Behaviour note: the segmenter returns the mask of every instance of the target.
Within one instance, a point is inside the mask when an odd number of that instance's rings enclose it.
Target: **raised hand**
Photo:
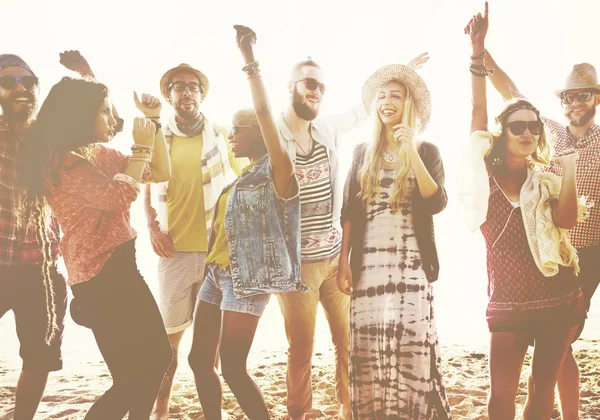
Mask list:
[[[135,144],[146,145],[151,146],[154,144],[156,127],[153,122],[148,119],[144,118],[137,117],[134,119],[133,130],[133,137]]]
[[[59,54],[59,60],[62,65],[68,69],[76,72],[82,76],[87,77],[92,77],[94,76],[90,66],[86,59],[84,58],[78,50],[68,50]]]
[[[414,145],[415,130],[410,128],[403,124],[399,124],[392,127],[395,131],[394,136],[394,140],[403,144],[406,146]]]
[[[248,27],[241,25],[234,25],[234,29],[236,29],[236,40],[237,44],[240,49],[245,49],[250,47],[256,43],[257,38],[256,34],[253,30]]]
[[[162,108],[162,105],[159,99],[149,94],[142,94],[142,99],[140,100],[137,93],[138,92],[134,92],[134,101],[137,108],[143,113],[146,118],[156,118],[160,117],[160,113]]]
[[[481,13],[474,15],[464,29],[464,33],[470,36],[471,41],[472,45],[483,45],[488,30],[489,24],[489,17],[488,19],[489,11],[488,2],[486,2],[483,17]]]
[[[553,159],[553,163],[557,164],[563,169],[570,167],[575,167],[578,159],[579,155],[578,151],[574,149],[569,149],[564,152],[560,155]]]
[[[426,63],[427,63],[430,58],[427,51],[418,55],[411,60],[407,65],[413,69],[416,70],[422,68],[422,66]]]

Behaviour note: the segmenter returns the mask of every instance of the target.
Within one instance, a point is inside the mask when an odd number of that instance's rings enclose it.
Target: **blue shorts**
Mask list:
[[[258,317],[261,317],[270,299],[270,294],[262,294],[239,299],[234,296],[233,285],[233,281],[228,270],[224,270],[214,264],[210,264],[207,268],[207,273],[197,299],[219,306],[222,311],[227,311],[251,314]]]

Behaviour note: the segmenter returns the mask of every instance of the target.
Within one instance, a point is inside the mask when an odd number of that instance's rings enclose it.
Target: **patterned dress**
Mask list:
[[[550,328],[566,328],[582,322],[585,317],[583,297],[578,280],[571,268],[561,267],[558,274],[552,277],[545,277],[537,268],[528,243],[520,207],[510,201],[499,187],[492,175],[489,179],[490,185],[490,193],[487,219],[480,228],[486,243],[487,254],[488,288],[489,301],[486,312],[489,329],[493,332],[534,332]]]
[[[383,169],[380,176],[380,181],[375,198],[367,206],[367,219],[364,243],[364,255],[360,279],[355,279],[351,307],[350,379],[353,419],[450,419],[450,413],[445,390],[441,377],[441,361],[433,309],[433,291],[421,266],[421,258],[414,233],[411,196],[416,181],[413,175],[409,178],[408,198],[394,214],[388,204],[394,190],[394,181],[397,171]]]

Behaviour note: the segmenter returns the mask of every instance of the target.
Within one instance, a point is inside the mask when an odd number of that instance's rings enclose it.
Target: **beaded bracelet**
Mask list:
[[[139,151],[147,151],[152,152],[154,148],[154,146],[150,145],[137,144],[133,144],[131,147],[132,152]]]
[[[249,63],[244,66],[243,65],[242,71],[246,72],[249,76],[258,74],[260,71],[259,67],[259,63],[258,61],[254,61],[250,63]]]
[[[148,163],[152,162],[150,161],[152,160],[148,157],[135,157],[133,156],[128,159],[131,161],[142,161]]]
[[[470,57],[472,61],[473,60],[484,59],[486,56],[486,52],[485,50],[479,55],[473,55]]]

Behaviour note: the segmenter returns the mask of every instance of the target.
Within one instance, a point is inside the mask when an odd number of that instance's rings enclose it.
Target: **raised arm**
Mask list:
[[[485,49],[485,38],[488,28],[488,4],[486,1],[485,6],[485,11],[483,17],[480,12],[472,18],[464,30],[470,37],[472,48],[471,64],[470,68],[471,74],[472,96],[472,104],[471,133],[478,131],[488,131],[487,99],[486,82]]]
[[[286,197],[294,171],[293,162],[280,136],[272,114],[267,93],[262,79],[259,72],[258,63],[255,59],[252,46],[256,41],[256,34],[250,28],[239,25],[234,26],[237,32],[236,38],[238,46],[241,50],[247,72],[255,110],[264,141],[270,158],[273,176],[274,185],[278,194],[282,197]]]
[[[152,179],[156,182],[164,182],[169,180],[171,176],[171,169],[169,156],[167,150],[166,143],[159,121],[162,104],[159,99],[149,94],[143,94],[141,101],[138,96],[134,91],[134,101],[137,108],[143,113],[145,117],[153,122],[156,128],[154,147],[151,162]]]
[[[518,98],[526,98],[518,89],[513,81],[498,65],[490,54],[486,49],[486,61],[487,67],[495,70],[494,73],[489,75],[489,80],[500,95],[507,101]]]

